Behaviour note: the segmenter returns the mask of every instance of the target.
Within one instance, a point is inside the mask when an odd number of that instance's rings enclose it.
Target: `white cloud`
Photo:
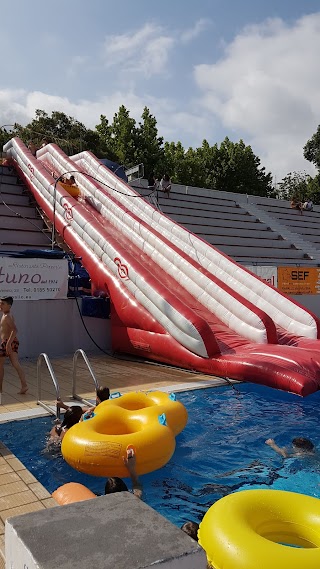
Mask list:
[[[0,125],[8,125],[21,122],[24,124],[28,119],[29,117],[25,107],[25,102],[26,92],[22,90],[13,90],[7,89],[5,90],[0,90]]]
[[[163,136],[165,141],[176,141],[180,140],[184,146],[189,147],[185,140],[192,140],[192,146],[200,145],[204,137],[209,138],[213,127],[213,121],[209,122],[205,113],[200,114],[193,110],[183,110],[179,104],[168,98],[140,97],[132,91],[115,91],[109,96],[102,97],[94,101],[90,100],[82,100],[74,102],[65,97],[54,96],[38,91],[29,92],[23,91],[0,91],[0,125],[18,122],[23,125],[29,123],[35,116],[35,109],[42,109],[50,115],[53,110],[63,112],[81,122],[88,128],[93,128],[99,123],[101,114],[105,114],[111,123],[114,115],[122,104],[128,108],[131,116],[139,123],[144,106],[148,106],[157,120],[159,136]]]
[[[164,32],[163,28],[151,23],[146,23],[142,28],[132,34],[112,35],[107,37],[104,43],[103,54],[105,65],[108,67],[121,65],[121,72],[140,73],[148,77],[165,72],[169,54],[175,42],[174,38]]]
[[[183,32],[181,34],[180,38],[182,43],[187,43],[191,41],[197,37],[209,26],[211,22],[210,20],[205,18],[201,18],[196,22],[192,28],[187,29]]]
[[[233,132],[244,134],[245,141],[252,144],[254,152],[260,156],[264,165],[275,173],[279,179],[289,171],[304,169],[313,172],[313,167],[303,159],[303,146],[316,130],[319,122],[319,101],[320,79],[318,57],[320,50],[320,13],[305,16],[290,26],[279,19],[268,20],[260,25],[248,26],[226,47],[223,58],[213,65],[200,65],[195,68],[195,79],[202,92],[201,103],[205,109],[220,119],[231,138]]]

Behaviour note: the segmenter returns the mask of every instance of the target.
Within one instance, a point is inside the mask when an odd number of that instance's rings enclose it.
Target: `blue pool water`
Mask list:
[[[320,450],[319,415],[320,391],[304,399],[261,386],[240,383],[236,388],[228,387],[200,390],[178,394],[177,398],[185,404],[189,414],[188,426],[178,437],[176,451],[170,462],[162,469],[142,477],[145,501],[168,519],[178,526],[188,520],[199,521],[207,510],[215,501],[231,492],[249,488],[273,488],[295,491],[320,498],[320,455],[313,458],[293,458],[284,460],[264,443],[267,438],[274,438],[279,445],[288,446],[294,436],[303,436],[311,439]],[[73,481],[81,482],[97,493],[103,493],[105,479],[80,474],[67,465],[59,453],[54,455],[44,452],[46,437],[53,423],[53,418],[39,418],[30,420],[0,424],[0,438],[50,492],[66,482]]]

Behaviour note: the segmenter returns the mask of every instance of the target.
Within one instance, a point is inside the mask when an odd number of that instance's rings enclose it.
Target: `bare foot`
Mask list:
[[[20,391],[19,390],[18,394],[26,394],[28,390],[28,386],[27,385],[23,387],[22,387]]]

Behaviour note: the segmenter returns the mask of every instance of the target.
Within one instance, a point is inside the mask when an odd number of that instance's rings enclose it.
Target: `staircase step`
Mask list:
[[[21,187],[23,184],[23,182],[18,179],[17,175],[11,174],[13,175],[5,175],[0,173],[0,188],[2,185],[17,186]]]
[[[0,190],[1,194],[13,194],[22,195],[23,191],[26,195],[32,195],[23,184],[9,183],[1,183],[1,178],[0,181]]]
[[[4,201],[7,205],[13,206],[17,205],[26,206],[30,205],[30,195],[24,195],[21,193],[9,193],[3,192],[1,191],[0,197],[0,201]]]
[[[40,218],[26,218],[24,219],[18,216],[12,215],[1,215],[1,229],[12,230],[22,230],[31,231],[41,230],[45,229],[43,220]]]
[[[37,244],[27,243],[21,244],[21,245],[5,243],[3,244],[0,243],[0,258],[1,256],[1,252],[20,252],[26,250],[24,249],[46,250],[51,249],[51,245],[49,241],[45,243],[36,245]]]
[[[23,215],[21,216],[32,219],[38,218],[38,215],[36,210],[34,206],[26,205],[12,205],[6,204],[10,207],[6,207],[3,203],[0,202],[0,216],[2,217],[3,215],[8,216],[14,216],[17,214]]]
[[[51,243],[50,235],[45,235],[40,231],[32,231],[8,230],[4,230],[0,229],[0,246],[3,244],[17,244],[17,245],[26,243],[31,244],[38,245],[47,244]]]

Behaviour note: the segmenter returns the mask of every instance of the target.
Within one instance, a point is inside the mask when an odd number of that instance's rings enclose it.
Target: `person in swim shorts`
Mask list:
[[[0,323],[0,403],[1,405],[2,388],[4,376],[4,364],[7,356],[18,375],[21,383],[21,388],[18,393],[22,395],[26,394],[28,387],[24,371],[19,362],[18,355],[19,342],[17,338],[17,328],[13,317],[10,312],[13,302],[13,297],[6,297],[1,299],[0,300],[0,310],[2,313],[2,317]]]

